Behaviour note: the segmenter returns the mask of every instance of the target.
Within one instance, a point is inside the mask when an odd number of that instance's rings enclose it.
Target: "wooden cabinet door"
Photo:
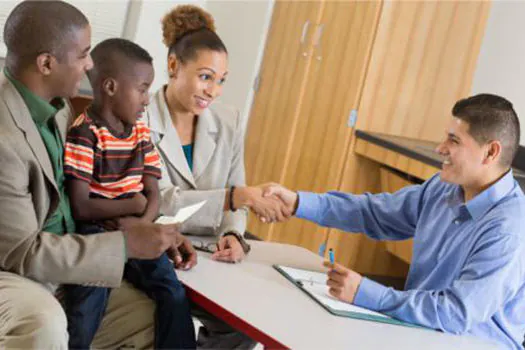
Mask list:
[[[312,37],[322,4],[320,1],[276,1],[261,68],[258,91],[256,93],[247,128],[245,144],[245,163],[247,184],[255,185],[272,181],[277,182],[281,180],[285,165],[289,144],[293,142],[293,135],[301,97],[303,95],[312,54]],[[251,213],[248,228],[251,232],[264,239],[268,238],[270,226],[259,222]]]
[[[353,128],[348,122],[351,111],[357,108],[361,93],[381,6],[380,1],[325,1],[321,17],[312,37],[313,45],[313,58],[308,70],[306,88],[298,109],[298,114],[293,131],[289,136],[293,141],[287,145],[286,159],[279,182],[292,189],[320,192],[337,189],[352,135]],[[267,237],[271,240],[299,245],[316,252],[326,239],[327,230],[304,220],[293,219],[286,224],[273,224]]]

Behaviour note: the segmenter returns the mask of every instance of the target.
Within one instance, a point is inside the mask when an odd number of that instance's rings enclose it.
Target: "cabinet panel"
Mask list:
[[[256,94],[247,129],[245,163],[248,184],[257,184],[273,181],[280,181],[283,172],[288,146],[292,139],[298,105],[305,86],[312,48],[312,35],[322,3],[305,1],[276,1],[260,74],[259,90]],[[250,231],[262,238],[267,238],[270,227],[259,222],[254,216],[250,214],[249,227]]]
[[[393,193],[405,187],[413,185],[414,183],[404,178],[395,172],[387,168],[381,167],[380,174],[381,192],[386,192]],[[413,239],[400,241],[389,241],[385,242],[386,248],[389,252],[407,263],[410,263],[412,258],[413,244]]]
[[[313,40],[312,62],[309,68],[305,93],[300,102],[296,124],[292,136],[293,142],[288,145],[287,156],[283,174],[278,181],[291,188],[319,192],[337,189],[353,130],[347,124],[351,109],[357,108],[381,7],[381,2],[345,1],[327,1],[324,5],[321,19],[315,29]],[[300,245],[315,252],[326,239],[327,230],[305,221],[293,220],[285,224],[274,225],[268,237],[270,240]]]
[[[415,2],[385,2],[383,9],[360,110],[361,117],[359,129],[431,141],[440,141],[444,135],[444,129],[450,115],[453,104],[459,99],[468,96],[490,6],[490,2],[482,1],[427,1]]]

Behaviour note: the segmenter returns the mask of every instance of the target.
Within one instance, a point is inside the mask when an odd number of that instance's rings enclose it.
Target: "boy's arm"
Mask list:
[[[143,174],[143,180],[144,188],[143,192],[147,200],[147,204],[146,209],[143,214],[141,218],[146,221],[151,222],[155,221],[159,215],[160,201],[160,194],[157,177],[147,174]]]
[[[90,220],[99,220],[112,219],[119,217],[134,215],[142,215],[146,208],[148,200],[140,193],[135,194],[132,198],[121,199],[117,200],[113,199],[89,198],[89,183],[85,181],[76,179],[69,179],[67,182],[67,188],[71,201],[71,206],[74,218],[81,221]]]

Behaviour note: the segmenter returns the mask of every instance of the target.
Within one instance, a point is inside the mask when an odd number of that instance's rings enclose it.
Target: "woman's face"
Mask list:
[[[195,59],[186,62],[182,65],[177,61],[174,55],[170,55],[168,61],[168,68],[172,76],[169,81],[170,89],[179,110],[198,115],[212,103],[214,99],[221,95],[223,86],[227,75],[228,58],[226,53],[210,50],[199,50]]]

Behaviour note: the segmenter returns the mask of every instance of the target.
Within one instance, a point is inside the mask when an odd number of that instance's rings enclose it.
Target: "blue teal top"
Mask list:
[[[401,320],[456,334],[468,334],[498,342],[506,349],[523,349],[521,345],[525,331],[525,246],[525,196],[510,171],[490,187],[465,203],[462,188],[458,185],[442,182],[439,173],[421,185],[409,186],[395,193],[353,195],[339,192],[320,194],[299,192],[299,205],[296,215],[324,226],[334,227],[351,232],[363,232],[374,239],[395,240],[414,238],[413,257],[404,291],[393,290],[366,278],[362,279],[354,300],[354,304],[389,315]]]
[[[182,148],[189,167],[192,172],[193,170],[193,148],[194,144],[193,143],[191,144],[183,145]]]

